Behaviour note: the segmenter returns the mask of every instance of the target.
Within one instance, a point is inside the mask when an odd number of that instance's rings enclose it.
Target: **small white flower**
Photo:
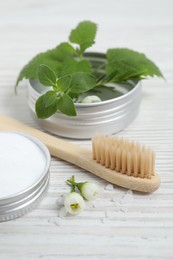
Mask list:
[[[87,96],[81,100],[81,103],[94,103],[101,102],[101,100],[98,96],[92,95],[94,96]]]
[[[95,183],[89,182],[87,182],[83,184],[81,188],[81,193],[84,198],[88,200],[88,201],[93,200],[98,197],[98,196],[100,193],[100,189]]]
[[[72,214],[78,214],[85,209],[85,203],[83,198],[79,193],[75,192],[72,192],[67,194],[64,201],[64,205],[67,211]]]

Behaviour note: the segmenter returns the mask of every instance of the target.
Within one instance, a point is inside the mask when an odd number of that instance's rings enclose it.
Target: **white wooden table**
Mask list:
[[[148,0],[142,1],[134,0],[130,1],[120,0],[89,0],[85,1],[75,0],[71,1],[65,0],[0,0],[0,113],[13,117],[34,127],[38,127],[31,118],[27,104],[25,82],[22,83],[17,96],[14,95],[14,86],[17,75],[24,64],[30,60],[35,54],[53,47],[66,40],[71,29],[75,27],[81,20],[90,20],[100,24],[96,44],[91,50],[103,52],[110,47],[128,47],[144,53],[158,65],[164,74],[166,81],[159,79],[153,79],[143,82],[143,97],[139,114],[134,122],[126,129],[119,134],[152,146],[157,152],[156,169],[161,177],[161,186],[154,194],[144,195],[134,192],[132,198],[125,201],[127,190],[114,186],[113,190],[104,190],[102,195],[79,216],[62,218],[58,216],[60,207],[57,203],[57,198],[62,194],[69,191],[69,187],[65,184],[65,180],[74,174],[79,181],[94,181],[104,188],[108,183],[78,168],[58,159],[52,158],[50,185],[46,196],[36,209],[23,217],[9,222],[0,223],[0,260],[46,259],[44,260],[70,259],[173,259],[173,102],[172,74],[173,54],[173,0]],[[90,141],[74,141],[85,146],[90,146]]]

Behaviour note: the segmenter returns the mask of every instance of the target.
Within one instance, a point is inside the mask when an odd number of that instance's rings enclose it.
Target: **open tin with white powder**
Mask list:
[[[138,113],[141,97],[141,83],[139,82],[132,81],[122,84],[112,84],[106,87],[97,87],[81,95],[81,99],[88,95],[96,95],[103,101],[96,103],[80,103],[80,101],[75,103],[77,114],[77,116],[70,117],[65,115],[58,111],[54,115],[47,119],[37,119],[35,112],[35,103],[40,96],[50,89],[49,88],[42,86],[38,80],[27,80],[28,92],[28,103],[33,117],[42,128],[49,132],[60,136],[79,139],[85,139],[90,138],[97,132],[104,134],[112,134],[118,132],[128,126],[135,118]],[[84,57],[92,63],[95,67],[99,68],[99,74],[101,75],[105,72],[100,68],[106,63],[106,55],[101,53],[85,53]]]
[[[16,132],[0,132],[0,222],[10,220],[21,216],[28,212],[36,206],[45,193],[47,189],[49,181],[50,154],[46,146],[34,137],[20,133]]]

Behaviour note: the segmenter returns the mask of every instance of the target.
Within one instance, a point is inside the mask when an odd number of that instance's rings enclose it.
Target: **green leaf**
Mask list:
[[[60,76],[62,76],[75,73],[78,72],[85,72],[90,74],[91,72],[91,65],[87,60],[83,60],[79,61],[72,58],[68,58],[70,59],[66,59],[63,63],[61,69]]]
[[[78,44],[80,47],[80,54],[82,54],[88,47],[92,46],[95,42],[95,38],[97,30],[97,26],[95,23],[88,21],[84,21],[80,23],[79,23],[77,27],[71,31],[71,33],[69,37],[70,42]]]
[[[61,62],[68,58],[69,57],[73,56],[74,55],[76,51],[71,44],[67,42],[64,42],[60,44],[57,47],[57,53],[56,53],[58,61],[62,61]]]
[[[75,64],[79,63],[75,60],[76,59],[70,58],[68,59],[67,59],[63,62],[60,73],[60,76],[69,75],[74,73],[75,71],[76,73],[76,67],[77,65]]]
[[[106,66],[106,73],[109,78],[109,81],[120,82],[125,81],[129,79],[135,79],[139,80],[148,76],[154,77],[153,76],[155,75],[160,77],[164,77],[163,76],[158,67],[150,60],[143,54],[135,51],[124,48],[119,48],[115,49],[109,49],[107,52],[107,60],[108,62]],[[110,74],[112,78],[110,81]]]
[[[90,62],[86,60],[82,60],[78,62],[77,67],[77,71],[75,72],[84,72],[90,74],[91,74],[92,70],[92,67]]]
[[[52,86],[56,85],[56,76],[55,72],[46,65],[43,64],[39,66],[38,77],[41,84],[45,86]]]
[[[16,83],[16,87],[23,78],[32,79],[33,79],[37,78],[38,74],[38,69],[41,64],[44,64],[51,68],[53,70],[54,70],[57,76],[61,68],[62,62],[63,61],[67,58],[74,55],[75,51],[73,47],[68,43],[64,42],[65,43],[62,43],[55,48],[39,54],[34,57],[29,63],[24,66],[18,76]]]
[[[54,114],[57,110],[57,96],[56,92],[52,91],[48,91],[47,93],[38,98],[38,99],[36,103],[36,108],[35,106],[37,117],[43,119],[47,118]]]
[[[78,99],[80,95],[80,93],[76,93],[68,92],[68,95],[72,98],[73,102],[76,102]]]
[[[65,94],[63,94],[58,101],[58,109],[63,113],[66,115],[71,116],[76,116],[76,111],[75,106],[73,102],[73,101],[69,95]]]
[[[57,86],[59,90],[64,92],[69,88],[71,81],[71,76],[69,75],[65,75],[67,76],[64,76],[58,79],[57,84]]]
[[[72,75],[72,80],[70,86],[70,92],[75,93],[82,93],[87,91],[91,89],[95,86],[96,82],[96,80],[94,76],[93,75],[82,72],[77,72]]]

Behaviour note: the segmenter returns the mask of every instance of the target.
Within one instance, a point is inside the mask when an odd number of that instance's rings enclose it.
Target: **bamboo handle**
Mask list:
[[[54,156],[69,162],[82,168],[106,180],[111,183],[118,185],[125,188],[145,192],[152,192],[158,188],[160,184],[160,180],[159,175],[155,175],[150,179],[146,179],[130,176],[125,175],[106,168],[103,166],[95,162],[92,158],[92,154],[90,150],[80,146],[72,143],[50,135],[28,126],[16,120],[10,118],[6,116],[0,115],[0,130],[7,131],[16,131],[28,134],[34,136],[44,143],[48,148],[52,156]]]

